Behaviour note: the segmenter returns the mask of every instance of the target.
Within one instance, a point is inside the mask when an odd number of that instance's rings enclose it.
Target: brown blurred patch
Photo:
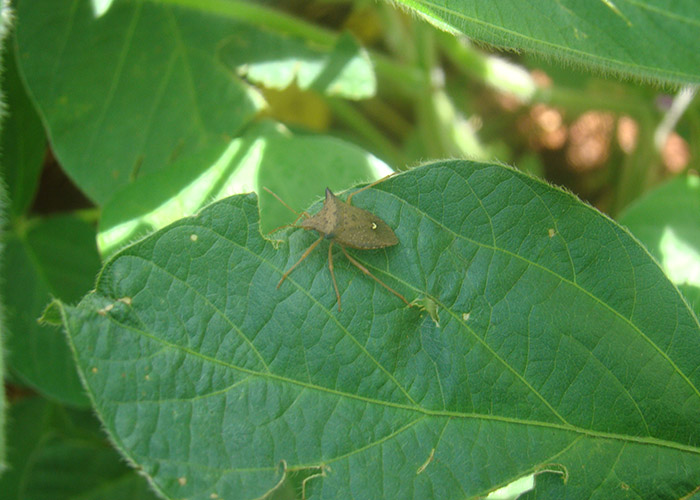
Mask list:
[[[522,105],[522,101],[517,97],[512,94],[499,92],[495,94],[495,100],[498,105],[502,110],[507,112],[512,113],[519,109]]]
[[[51,149],[47,148],[38,188],[30,212],[37,214],[49,214],[83,209],[92,207],[93,203],[81,192],[60,166]]]
[[[542,104],[536,104],[531,109],[528,115],[524,116],[518,123],[518,127],[522,133],[526,136],[530,147],[535,150],[548,149],[552,150],[559,149],[563,146],[567,138],[567,128],[564,122],[564,118],[560,111],[555,108]]]
[[[4,387],[6,398],[7,401],[12,404],[24,399],[36,396],[37,394],[34,390],[28,387],[13,384],[8,382]]]
[[[668,137],[661,153],[663,164],[671,173],[678,173],[683,171],[688,165],[691,159],[690,149],[687,142],[681,136],[674,132],[672,132]]]
[[[566,151],[566,158],[571,168],[576,171],[586,171],[596,169],[602,166],[609,159],[611,141],[615,119],[613,113],[595,111],[591,111],[583,114],[570,125],[569,140]]]
[[[550,88],[553,83],[551,78],[548,74],[541,70],[537,69],[532,70],[530,74],[537,86],[545,88]]]
[[[618,119],[617,128],[617,140],[621,150],[627,154],[631,154],[636,149],[639,132],[639,127],[637,122],[629,116],[623,116]]]

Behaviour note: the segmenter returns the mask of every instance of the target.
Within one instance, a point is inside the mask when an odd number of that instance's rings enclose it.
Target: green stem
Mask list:
[[[435,70],[435,47],[432,29],[424,23],[419,21],[412,24],[416,55],[417,66],[422,70],[425,80],[430,83],[428,90],[417,96],[416,103],[417,128],[426,155],[430,158],[438,158],[444,156],[444,152],[440,123],[435,109],[434,96],[436,83],[441,87],[443,82],[434,82]]]
[[[695,164],[698,165],[698,159],[700,159],[700,100],[696,99],[686,116],[686,119],[688,123],[690,132],[690,139],[689,141],[691,154],[691,158],[695,159]]]
[[[514,95],[524,102],[529,102],[535,93],[537,87],[527,70],[502,58],[487,55],[469,45],[464,37],[458,37],[448,33],[438,33],[437,39],[443,52],[456,68],[468,77],[477,79],[490,87],[502,92]]]
[[[622,166],[622,171],[617,185],[613,204],[610,208],[610,215],[614,216],[619,213],[630,203],[640,196],[659,175],[660,161],[658,153],[655,149],[653,139],[656,121],[653,115],[649,110],[640,108],[634,117],[638,124],[638,131],[637,146],[635,150],[627,159]]]
[[[552,88],[538,88],[531,101],[545,103],[557,107],[562,107],[576,114],[592,110],[604,110],[613,112],[617,114],[625,114],[637,117],[646,112],[648,102],[642,100],[635,95],[631,95],[625,93],[605,92],[598,92],[593,90],[585,92],[585,100],[582,96],[582,90],[560,87]]]
[[[253,25],[264,26],[275,31],[280,31],[293,36],[297,36],[322,46],[331,47],[335,44],[337,36],[334,32],[282,12],[262,5],[239,0],[163,0],[157,3],[164,4],[168,3],[185,7],[195,10],[202,11],[228,18],[246,22]]]
[[[416,32],[418,61],[431,85],[431,90],[419,97],[418,102],[421,118],[420,129],[425,141],[427,153],[433,157],[465,157],[479,159],[487,159],[489,155],[472,126],[465,118],[462,112],[455,104],[452,98],[445,89],[443,68],[439,64],[436,40],[442,39],[443,35],[424,23],[416,23]]]
[[[402,115],[393,107],[387,104],[384,100],[377,98],[358,102],[357,105],[362,108],[362,112],[372,120],[390,133],[394,138],[403,139],[411,133],[413,129],[413,124]]]
[[[379,129],[350,103],[345,100],[334,98],[329,98],[327,102],[338,119],[344,123],[348,128],[354,131],[357,135],[365,140],[369,145],[368,149],[381,159],[389,164],[395,170],[402,167],[405,163],[405,159],[403,155],[384,135]]]

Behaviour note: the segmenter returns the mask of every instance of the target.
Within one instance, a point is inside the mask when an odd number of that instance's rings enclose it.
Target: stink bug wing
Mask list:
[[[391,246],[398,244],[398,240],[392,229],[381,219],[375,215],[367,211],[338,200],[337,201],[343,204],[342,210],[338,210],[339,219],[334,232],[334,237],[337,242],[343,245],[354,248],[363,249],[373,249]]]

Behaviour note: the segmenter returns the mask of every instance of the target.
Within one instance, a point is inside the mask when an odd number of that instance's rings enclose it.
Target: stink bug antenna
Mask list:
[[[284,228],[289,227],[299,227],[296,224],[298,220],[304,216],[309,217],[310,215],[306,212],[298,212],[289,206],[284,200],[271,190],[264,186],[262,188],[276,199],[285,207],[298,216],[292,223],[283,225],[276,228],[268,232],[267,234],[271,234],[276,232]]]

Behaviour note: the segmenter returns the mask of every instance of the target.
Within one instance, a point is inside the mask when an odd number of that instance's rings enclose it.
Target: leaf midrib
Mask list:
[[[464,413],[425,409],[419,406],[411,399],[413,405],[377,400],[332,389],[307,382],[287,378],[273,373],[265,374],[226,363],[181,346],[167,342],[142,330],[133,329],[137,332],[172,348],[181,350],[192,355],[254,376],[265,377],[306,388],[373,404],[393,407],[400,409],[419,412],[424,415],[460,418],[476,418],[567,430],[582,434],[607,438],[629,440],[637,442],[665,445],[672,448],[676,447],[696,453],[700,452],[694,448],[653,438],[642,438],[634,436],[621,437],[621,435],[583,429],[570,424],[561,417],[563,424],[525,420],[475,413]],[[657,350],[697,393],[697,389],[664,352],[638,329],[635,324],[613,308],[574,282],[555,273],[549,269],[504,249],[481,243],[456,233],[406,201],[392,193],[380,189],[381,192],[394,198],[402,204],[416,211],[420,216],[425,217],[454,237],[491,250],[495,252],[502,252],[553,275],[563,282],[579,290],[621,319]],[[190,228],[207,231],[241,249],[281,274],[283,270],[278,268],[270,261],[246,247],[206,226],[191,224],[187,225],[183,224],[176,228],[184,230]],[[552,407],[541,394],[529,385],[523,377],[501,358],[470,329],[465,325],[468,331],[486,347],[506,367],[512,372],[550,408]],[[305,289],[290,279],[293,284],[332,319],[358,346],[363,347],[338,321],[334,314],[320,303]],[[375,358],[367,353],[380,369],[389,375],[399,389],[406,395],[405,389]],[[417,292],[425,293],[388,272],[384,272]],[[133,255],[128,256],[140,259],[166,273],[170,274],[152,262]],[[454,312],[431,296],[444,309],[459,321]],[[175,276],[170,275],[187,286],[190,285]],[[131,329],[127,324],[122,326]],[[559,414],[554,410],[554,416]],[[467,179],[461,178],[467,183]]]
[[[274,373],[257,372],[253,370],[228,363],[224,361],[203,354],[186,347],[176,344],[120,321],[109,314],[105,317],[118,327],[143,336],[166,347],[173,349],[214,364],[259,378],[268,379],[323,393],[355,400],[369,404],[413,412],[420,414],[420,418],[413,422],[429,417],[457,418],[462,419],[476,419],[510,424],[531,426],[571,432],[588,437],[659,446],[671,449],[700,455],[700,449],[695,447],[652,437],[644,437],[584,429],[573,425],[522,419],[497,415],[477,413],[467,413],[443,410],[431,410],[422,407],[375,399],[341,391],[327,387],[284,377]],[[198,399],[221,394],[222,392],[238,386],[250,379],[245,379],[226,388],[206,395],[197,395]],[[137,404],[148,403],[158,404],[160,400],[147,400],[139,399],[133,401]],[[113,404],[127,405],[132,402],[125,401],[111,400]],[[69,336],[74,349],[78,350],[73,341],[75,337],[74,333]]]

